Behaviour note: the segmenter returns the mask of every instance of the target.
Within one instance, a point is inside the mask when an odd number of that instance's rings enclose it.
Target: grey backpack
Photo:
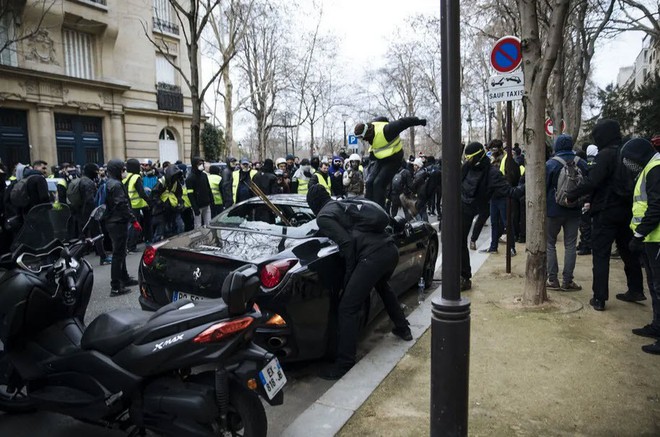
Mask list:
[[[562,167],[559,171],[555,193],[555,201],[560,206],[568,208],[577,208],[580,204],[580,199],[570,202],[567,198],[567,193],[574,189],[582,183],[583,177],[581,169],[578,167],[579,157],[575,156],[573,160],[567,162],[560,157],[554,155],[553,159],[561,163]]]

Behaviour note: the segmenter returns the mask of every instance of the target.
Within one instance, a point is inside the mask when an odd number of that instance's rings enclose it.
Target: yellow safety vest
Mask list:
[[[633,204],[632,209],[633,217],[631,221],[630,227],[634,232],[639,224],[641,223],[648,207],[648,196],[646,190],[646,177],[650,170],[660,165],[660,154],[656,153],[654,156],[644,168],[637,180],[633,195]],[[645,236],[644,242],[660,242],[660,223],[652,232]]]
[[[374,153],[374,156],[378,159],[383,159],[393,155],[402,150],[402,144],[399,136],[389,142],[386,140],[383,132],[384,128],[388,123],[384,122],[372,122],[374,129],[374,138],[369,151]]]
[[[184,208],[189,208],[192,206],[189,198],[188,193],[192,193],[194,191],[188,189],[184,186],[182,190],[182,201],[183,199]]]
[[[330,195],[332,194],[331,191],[330,182],[325,180],[322,176],[320,171],[317,173],[316,174],[319,185],[323,186]],[[329,174],[328,177],[329,178],[330,178]]]
[[[141,198],[135,187],[136,182],[140,176],[139,174],[129,173],[127,177],[121,181],[127,188],[128,194],[132,209],[139,209],[144,208],[148,206],[147,202]]]
[[[178,205],[178,201],[176,196],[174,192],[177,187],[177,182],[173,183],[172,190],[168,190],[166,185],[166,181],[164,177],[159,179],[159,183],[163,186],[164,190],[160,196],[161,202],[165,203],[169,202],[172,207],[176,207]]]
[[[240,174],[241,170],[238,170],[233,172],[232,179],[233,177],[232,184],[233,202],[236,203],[238,187],[239,182],[240,178]],[[256,176],[257,170],[252,169],[251,171],[250,169],[250,176],[249,174],[250,179],[254,179],[253,178],[255,174]]]
[[[209,185],[213,195],[213,200],[215,205],[222,205],[223,203],[220,184],[221,184],[222,179],[220,175],[212,174],[208,174],[207,177],[208,177]]]
[[[500,164],[500,171],[504,176],[505,174],[505,162],[507,155],[507,153],[505,152]],[[525,171],[525,167],[521,165],[519,165],[520,172],[520,176],[524,175]]]

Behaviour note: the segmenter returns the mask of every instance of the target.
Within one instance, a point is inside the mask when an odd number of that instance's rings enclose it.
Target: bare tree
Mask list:
[[[523,295],[523,303],[527,305],[538,305],[547,300],[546,283],[546,228],[545,141],[544,125],[545,119],[548,82],[562,44],[564,31],[570,0],[555,0],[550,7],[536,0],[517,0],[521,18],[523,61],[523,69],[525,76],[526,103],[528,120],[526,134],[527,151],[526,182],[527,213],[526,276],[525,289]],[[548,32],[543,42],[540,36],[540,29],[542,21],[547,21]]]
[[[172,52],[171,45],[163,37],[151,34],[146,23],[142,23],[147,38],[181,76],[191,94],[192,111],[191,128],[191,159],[200,154],[200,133],[203,101],[206,93],[215,82],[231,59],[235,55],[235,51],[225,60],[221,64],[206,83],[202,83],[200,63],[201,57],[200,46],[203,34],[212,17],[220,6],[221,0],[166,0],[181,26],[184,41],[187,51],[189,71],[184,71],[176,62]]]

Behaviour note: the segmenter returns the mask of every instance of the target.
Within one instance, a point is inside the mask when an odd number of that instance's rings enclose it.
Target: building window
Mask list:
[[[83,33],[68,29],[64,29],[64,47],[66,74],[73,77],[88,79],[94,79],[94,36],[89,34]]]
[[[175,57],[168,56],[158,53],[156,55],[156,83],[162,83],[172,85],[176,85],[175,74],[176,72],[174,66],[171,64],[177,61]]]
[[[179,27],[177,23],[177,19],[169,0],[154,0],[154,8],[153,25],[154,31],[162,32],[179,35]]]
[[[4,65],[17,66],[16,45],[13,40],[14,34],[14,28],[12,20],[12,14],[8,13],[3,14],[0,10],[0,64]]]

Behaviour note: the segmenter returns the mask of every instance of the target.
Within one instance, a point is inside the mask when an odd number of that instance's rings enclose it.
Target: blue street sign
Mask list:
[[[522,60],[522,54],[520,41],[517,37],[511,36],[505,36],[496,42],[491,52],[491,64],[495,70],[501,73],[508,73],[518,68]]]
[[[348,135],[348,145],[357,145],[358,143],[358,137],[355,135]]]

